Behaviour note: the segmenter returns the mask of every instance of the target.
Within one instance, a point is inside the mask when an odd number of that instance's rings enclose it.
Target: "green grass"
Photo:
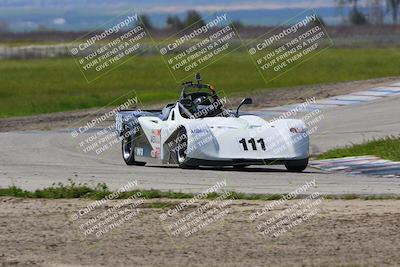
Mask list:
[[[65,185],[61,183],[54,184],[50,187],[33,191],[29,191],[13,186],[6,188],[0,188],[0,196],[9,196],[27,198],[67,199],[74,198],[102,199],[113,192],[108,189],[107,185],[103,183],[99,183],[94,187],[90,187],[86,184],[76,183],[69,179],[69,184]],[[180,199],[193,197],[193,195],[179,192],[175,192],[169,191],[165,192],[157,190],[133,190],[135,191],[124,192],[119,195],[118,199],[125,199],[130,197],[140,191],[144,197],[149,199],[156,198],[169,198]]]
[[[400,161],[400,137],[386,137],[388,138],[379,139],[368,142],[364,144],[355,145],[343,148],[334,149],[326,152],[322,154],[317,157],[319,159],[340,158],[343,157],[356,156],[373,155],[384,159],[396,161]]]
[[[36,198],[45,199],[68,199],[79,198],[99,200],[112,193],[108,188],[106,184],[102,183],[97,184],[94,188],[90,187],[85,184],[76,183],[69,179],[69,184],[65,185],[61,183],[55,184],[49,187],[32,191],[24,190],[15,186],[11,186],[7,188],[0,188],[0,197]],[[140,192],[142,197],[149,199],[158,199],[162,198],[173,199],[188,199],[193,198],[196,194],[168,191],[153,190],[138,190],[123,192],[119,195],[117,199],[126,199],[135,195]],[[339,199],[348,200],[360,199],[367,200],[371,200],[400,199],[400,196],[394,195],[367,195],[346,194],[342,195],[324,195],[323,198],[330,200],[335,200]],[[231,192],[231,198],[238,200],[255,200],[268,201],[281,199],[286,194],[249,194],[245,193]],[[214,199],[221,195],[217,193],[212,193],[207,195],[207,199]],[[152,208],[165,207],[166,203],[153,203]],[[303,198],[306,196],[301,194],[298,198]]]
[[[79,198],[97,199],[101,199],[112,193],[106,184],[102,183],[97,184],[95,187],[90,187],[86,184],[76,183],[69,179],[69,184],[65,185],[61,183],[54,184],[50,187],[33,191],[24,190],[15,186],[11,186],[7,188],[0,188],[0,197],[6,196],[26,198],[64,199]],[[117,199],[126,199],[140,192],[143,197],[147,199],[163,198],[172,199],[188,199],[193,198],[196,194],[170,191],[163,191],[153,189],[149,190],[136,190],[124,192],[119,195]],[[231,196],[235,199],[258,200],[275,200],[279,199],[283,196],[279,194],[265,194],[267,195],[250,194],[231,192]],[[207,195],[207,199],[213,199],[221,195],[217,193],[211,193]]]
[[[145,103],[175,100],[179,96],[180,85],[175,82],[164,63],[159,56],[140,56],[130,60],[116,69],[91,83],[86,82],[72,58],[17,60],[0,60],[0,118],[25,115],[29,115],[96,107],[103,107],[128,92],[135,90],[141,100]],[[340,49],[330,48],[266,85],[247,54],[236,52],[213,64],[202,71],[204,81],[215,85],[217,89],[222,90],[228,95],[239,93],[243,94],[250,93],[254,90],[288,87],[315,84],[367,79],[400,75],[400,69],[397,64],[400,60],[400,50],[393,48],[371,49]],[[121,98],[114,106],[124,102],[127,98]]]

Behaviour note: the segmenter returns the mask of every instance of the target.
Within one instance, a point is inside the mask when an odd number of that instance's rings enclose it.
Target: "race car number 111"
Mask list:
[[[247,144],[248,142],[251,146],[252,150],[256,151],[258,146],[258,143],[261,147],[261,149],[265,151],[266,149],[265,143],[263,138],[258,139],[257,141],[253,138],[247,140],[244,138],[243,138],[238,142],[241,144],[242,144],[244,150],[247,151],[249,150],[249,148]]]

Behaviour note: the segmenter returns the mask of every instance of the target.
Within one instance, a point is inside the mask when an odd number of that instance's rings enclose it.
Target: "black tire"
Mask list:
[[[232,167],[236,170],[242,170],[251,165],[235,165]]]
[[[295,160],[291,160],[285,161],[284,166],[285,164],[286,169],[291,172],[300,172],[304,171],[307,167],[308,166],[309,158],[305,158],[307,159]]]
[[[181,127],[178,132],[177,134],[176,141],[176,152],[175,150],[177,164],[178,164],[180,168],[185,169],[194,169],[198,167],[198,166],[188,164],[187,153],[188,142],[186,129],[183,127]]]
[[[124,160],[127,165],[143,166],[147,163],[144,162],[141,162],[135,161],[134,148],[135,140],[135,136],[133,136],[126,131],[123,135],[122,144],[122,156]]]

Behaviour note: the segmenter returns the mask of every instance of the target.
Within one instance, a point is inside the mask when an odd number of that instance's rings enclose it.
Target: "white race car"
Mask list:
[[[309,150],[309,137],[305,123],[301,120],[289,119],[284,119],[268,122],[258,116],[238,113],[240,108],[243,104],[252,104],[252,99],[244,98],[235,113],[225,108],[226,99],[218,97],[212,86],[200,83],[200,75],[196,75],[197,83],[185,82],[178,102],[166,105],[162,110],[122,110],[116,114],[116,127],[119,134],[122,138],[122,155],[126,164],[143,166],[147,163],[164,164],[177,164],[182,168],[195,168],[199,166],[232,166],[236,168],[243,168],[250,165],[273,164],[284,164],[289,171],[301,172],[308,166]]]

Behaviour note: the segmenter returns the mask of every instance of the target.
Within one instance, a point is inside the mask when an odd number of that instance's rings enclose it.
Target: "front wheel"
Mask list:
[[[198,167],[199,166],[189,165],[187,162],[187,157],[188,139],[186,131],[186,129],[182,127],[178,132],[176,140],[177,140],[176,145],[176,159],[178,164],[180,168],[185,169],[193,169]]]
[[[309,158],[305,158],[307,159],[295,160],[288,160],[284,162],[284,164],[287,170],[291,172],[300,172],[304,171],[307,167],[308,166]]]
[[[127,132],[125,132],[123,136],[124,137],[122,140],[122,155],[125,162],[128,165],[144,166],[146,164],[145,162],[141,162],[135,161],[134,149],[135,147],[135,140],[134,136],[133,136]]]

